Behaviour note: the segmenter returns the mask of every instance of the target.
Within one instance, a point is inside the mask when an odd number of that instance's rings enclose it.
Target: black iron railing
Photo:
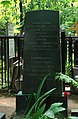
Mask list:
[[[15,83],[14,75],[19,81],[19,76],[16,74],[22,75],[20,74],[21,72],[20,70],[22,65],[19,63],[22,63],[23,57],[23,42],[24,36],[0,36],[0,89],[7,88],[7,89],[14,88],[15,88],[15,84],[12,83]],[[19,84],[19,90],[20,88],[20,82]]]
[[[6,88],[7,90],[12,89],[16,89],[20,90],[22,87],[21,85],[23,76],[22,72],[23,68],[22,69],[23,59],[23,51],[24,43],[23,45],[24,41],[24,36],[0,36],[0,89],[4,89]],[[61,35],[61,50],[62,72],[63,74],[68,73],[67,75],[71,76],[72,78],[73,70],[72,72],[73,67],[78,65],[78,37],[67,36],[66,37],[64,32],[62,32]]]
[[[62,32],[61,39],[62,43],[61,41],[62,45],[61,43],[62,51],[61,49],[62,53],[62,73],[64,73],[65,75],[65,73],[71,77],[73,77],[73,68],[74,66],[78,67],[78,37],[76,36],[77,37],[73,36],[65,36],[65,32]]]

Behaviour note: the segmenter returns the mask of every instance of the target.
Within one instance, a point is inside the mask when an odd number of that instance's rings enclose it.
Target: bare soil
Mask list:
[[[1,95],[0,98],[0,112],[7,114],[6,115],[6,119],[10,119],[10,118],[12,114],[12,112],[13,114],[16,108],[16,100],[15,96],[10,96],[12,95],[9,96],[5,95]]]
[[[10,96],[12,95],[8,96],[10,95],[6,96],[8,95],[0,95],[0,112],[7,114],[6,115],[6,119],[10,119],[11,115],[15,112],[16,108],[16,97],[14,96]],[[68,96],[68,110],[75,109],[75,108],[78,109],[78,94],[74,94],[76,95],[72,95]]]
[[[68,109],[78,109],[78,94],[73,94],[75,95],[70,95],[68,98]]]

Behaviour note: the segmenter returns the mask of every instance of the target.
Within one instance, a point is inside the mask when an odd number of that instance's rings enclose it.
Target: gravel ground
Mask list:
[[[78,94],[74,94],[76,95],[72,95],[68,97],[68,109],[75,109],[73,108],[78,109]]]
[[[2,112],[6,114],[6,119],[10,119],[11,115],[15,112],[16,106],[16,100],[15,96],[8,96],[4,95],[6,96],[0,96],[0,112]],[[77,108],[78,110],[78,94],[74,95],[72,95],[68,97],[68,108],[69,110],[75,108]],[[17,117],[17,119],[18,119],[18,118]]]
[[[16,100],[15,96],[0,96],[0,112],[7,114],[6,115],[6,119],[10,119],[10,117],[12,114],[13,113],[14,113],[16,106]]]

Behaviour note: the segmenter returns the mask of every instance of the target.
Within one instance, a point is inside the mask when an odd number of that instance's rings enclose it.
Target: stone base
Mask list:
[[[27,106],[27,95],[26,94],[22,94],[22,91],[18,91],[20,92],[16,95],[16,113],[23,113],[25,110]]]
[[[0,119],[6,119],[5,116],[5,114],[0,112]]]
[[[66,97],[59,95],[53,95],[49,96],[46,100],[46,110],[49,108],[52,103],[63,102],[63,106],[66,110],[63,112],[62,113],[66,118],[68,114],[67,109],[68,109],[67,106],[68,105],[67,102],[67,97]],[[21,90],[16,96],[16,113],[20,113],[25,112],[27,105],[27,99],[28,95],[24,94],[23,95]]]
[[[71,116],[77,116],[78,118],[78,109],[71,109]]]

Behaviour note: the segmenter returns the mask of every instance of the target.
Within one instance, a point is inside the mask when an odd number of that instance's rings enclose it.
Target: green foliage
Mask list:
[[[66,61],[65,68],[65,74],[68,76],[72,75],[71,74],[71,64],[67,62]]]
[[[38,119],[43,113],[45,109],[46,105],[45,103],[41,108],[37,110],[37,112],[33,114],[32,119]]]
[[[51,72],[49,73],[45,76],[44,77],[42,80],[42,82],[41,82],[39,87],[38,88],[36,98],[38,99],[41,93],[42,88],[45,82],[51,74]]]
[[[68,117],[68,119],[78,119],[78,117],[72,116],[73,117]]]
[[[24,119],[64,119],[64,116],[59,112],[65,111],[65,108],[63,107],[62,106],[63,103],[58,102],[51,104],[49,108],[46,110],[45,111],[46,107],[46,103],[44,102],[47,97],[56,89],[54,88],[43,94],[41,94],[41,90],[44,84],[44,83],[48,78],[51,74],[52,73],[48,73],[43,79],[38,89],[37,93],[33,93],[33,95],[29,97],[32,97],[28,99],[30,99],[30,102],[32,102],[33,97],[34,99],[34,103],[31,105],[30,106],[31,103],[28,103],[28,108],[30,109],[27,109],[26,113],[25,111]],[[62,80],[60,81],[66,81],[68,84],[69,82],[74,86],[78,86],[78,83],[68,76],[61,73],[56,73],[55,81],[56,80],[60,80],[58,81]],[[73,116],[66,118],[68,119],[76,119],[76,117],[71,117]]]
[[[78,9],[78,1],[76,0],[59,0],[61,1],[57,0],[44,0],[46,1],[42,0],[21,0],[22,4],[22,9],[23,21],[24,23],[24,20],[25,12],[35,10],[59,10],[60,14],[60,24],[61,30],[65,30],[65,31],[68,35],[69,29],[68,29],[71,25],[72,27],[72,24],[78,20],[78,15],[77,17]],[[9,23],[10,22],[14,23],[15,32],[17,33],[18,32],[17,29],[18,27],[20,31],[20,13],[21,15],[20,11],[19,0],[1,0],[0,5],[0,12],[1,10],[0,17],[0,22],[2,18],[3,19],[5,20],[4,24],[6,23],[6,19]]]
[[[25,118],[25,119],[29,119],[30,115],[31,117],[32,112],[35,107],[40,101],[41,100],[45,97],[50,95],[55,89],[56,88],[52,89],[40,96],[37,100],[32,106],[28,112]]]
[[[5,1],[7,0],[3,1],[0,3],[4,6],[2,7],[7,7],[8,8],[11,3],[9,2],[11,1]]]
[[[66,109],[62,107],[62,103],[53,103],[55,104],[51,104],[50,108],[46,111],[45,110],[46,104],[45,104],[40,108],[36,111],[38,112],[32,113],[34,114],[28,118],[29,117],[26,118],[25,116],[25,119],[29,119],[31,117],[31,119],[56,119],[57,115],[59,115],[61,111],[64,111]],[[58,117],[57,119],[62,119]]]
[[[7,22],[14,24],[14,32],[17,33],[18,33],[18,32],[17,28],[21,26],[19,26],[20,24],[20,14],[19,5],[19,1],[17,6],[13,0],[12,1],[8,0],[2,0],[0,3],[0,12],[1,10],[0,17],[0,21],[1,25],[0,29],[0,35],[4,35],[3,34],[5,35],[6,31],[5,33],[6,25]],[[4,32],[1,32],[2,29],[1,28],[3,26]],[[1,24],[3,23],[4,25]],[[18,1],[19,0],[17,0],[17,1]],[[16,7],[15,8],[15,6],[16,6]]]
[[[56,73],[56,75],[55,80],[59,80],[64,81],[67,83],[69,83],[73,86],[76,87],[78,87],[78,82],[77,82],[72,78],[71,78],[68,76],[61,73]]]
[[[48,116],[46,117],[53,119],[54,118],[55,119],[57,114],[60,112],[65,110],[66,109],[62,107],[62,103],[53,103],[55,104],[51,104],[50,108],[42,115]]]
[[[49,118],[53,119],[51,118],[56,118],[56,117],[59,113],[60,112],[65,110],[66,109],[62,107],[62,103],[57,103],[51,104],[50,108],[46,111],[45,112],[46,105],[47,104],[43,103],[55,89],[56,88],[54,88],[43,94],[41,94],[41,91],[43,86],[45,82],[48,78],[50,75],[51,77],[51,73],[48,73],[42,80],[39,87],[37,91],[37,93],[33,93],[30,97],[29,99],[28,106],[25,112],[25,119],[31,119],[29,118],[34,119],[51,119]],[[34,97],[34,103],[31,103],[33,100]]]
[[[44,0],[46,1],[42,0],[35,0],[31,2],[28,3],[30,4],[28,4],[26,9],[27,11],[36,10],[40,10],[38,9],[43,10],[43,9],[46,10],[59,10],[60,14],[60,24],[61,30],[65,30],[65,31],[67,35],[69,31],[69,27],[73,25],[72,24],[78,20],[77,14],[78,12],[78,1],[76,0],[71,1],[73,0],[59,0],[61,1],[55,0]]]
[[[49,73],[45,76],[44,77],[41,82],[38,88],[37,92],[30,95],[28,101],[28,105],[25,111],[25,113],[28,111],[33,104],[33,103],[37,101],[41,95],[41,91],[43,86],[45,82],[51,74],[52,73]],[[34,110],[35,108],[35,112],[38,108],[38,106],[42,106],[40,105],[45,101],[48,96],[47,94],[47,96],[43,98],[40,102],[36,104]]]
[[[4,20],[0,20],[0,34],[2,35],[6,35],[5,32],[5,24]]]

